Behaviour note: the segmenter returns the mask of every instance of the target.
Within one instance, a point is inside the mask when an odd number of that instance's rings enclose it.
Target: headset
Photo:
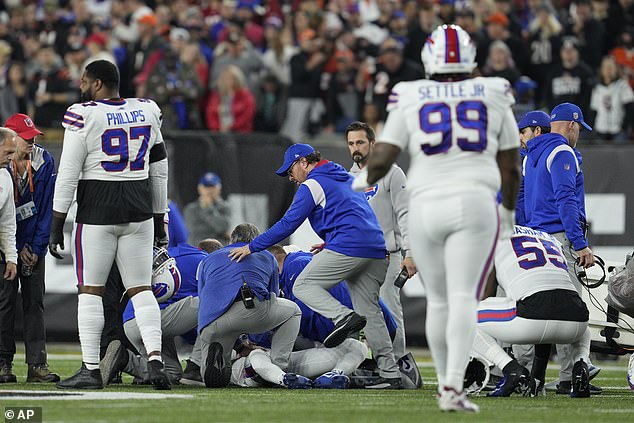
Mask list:
[[[605,262],[599,255],[594,255],[595,259],[595,264],[598,265],[602,272],[602,276],[597,282],[593,283],[589,283],[586,272],[584,268],[579,268],[579,257],[575,258],[574,267],[575,273],[577,278],[582,285],[590,289],[596,288],[602,285],[605,281],[607,276],[605,266]]]

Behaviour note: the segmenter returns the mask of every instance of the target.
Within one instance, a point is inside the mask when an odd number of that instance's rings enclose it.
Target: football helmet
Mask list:
[[[475,357],[471,357],[466,369],[465,374],[463,388],[464,392],[468,395],[478,394],[488,383],[490,376],[490,364],[483,359]]]
[[[437,27],[427,39],[421,51],[421,57],[427,77],[439,74],[470,74],[476,66],[476,47],[468,33],[459,26],[455,25],[442,25]]]
[[[159,303],[163,303],[172,297],[179,289],[181,281],[181,276],[176,264],[175,258],[170,257],[165,248],[154,247],[153,254],[153,265],[151,286],[154,295]]]

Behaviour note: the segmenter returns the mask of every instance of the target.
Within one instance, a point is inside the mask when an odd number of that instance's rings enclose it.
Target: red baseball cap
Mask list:
[[[6,120],[5,127],[6,127],[16,132],[22,139],[28,140],[34,138],[38,135],[42,135],[42,132],[37,129],[34,124],[31,118],[24,114],[16,113]]]

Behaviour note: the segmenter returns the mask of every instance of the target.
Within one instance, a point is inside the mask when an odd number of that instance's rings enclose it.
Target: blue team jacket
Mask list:
[[[334,323],[329,319],[315,312],[294,296],[292,291],[296,278],[308,264],[312,258],[312,254],[303,252],[289,253],[285,260],[280,278],[280,286],[284,293],[285,298],[293,301],[300,307],[302,314],[300,328],[300,332],[303,337],[312,340],[323,342],[327,336],[331,333],[334,328]],[[353,309],[352,301],[345,281],[340,283],[328,290],[331,294],[344,305]],[[388,307],[384,304],[382,300],[378,300],[386,323],[387,328],[392,338],[395,336],[397,325],[395,320]]]
[[[181,276],[181,284],[179,289],[172,298],[158,305],[161,310],[178,301],[189,296],[198,297],[198,289],[196,276],[196,272],[199,264],[208,254],[201,250],[188,244],[181,244],[175,247],[168,248],[169,255],[175,259],[177,267]],[[129,301],[123,313],[123,323],[134,318],[135,318],[134,309],[131,301]]]
[[[349,256],[371,258],[386,258],[386,248],[383,234],[375,215],[363,194],[352,191],[351,186],[353,178],[343,167],[333,162],[322,160],[309,174],[307,180],[301,184],[289,209],[283,217],[267,231],[259,236],[248,245],[252,252],[262,251],[288,237],[308,218],[313,229],[326,244],[324,248]]]
[[[199,332],[222,315],[231,307],[235,300],[243,283],[243,277],[257,298],[261,301],[270,298],[270,293],[279,294],[279,284],[278,265],[273,255],[267,251],[263,251],[251,254],[239,262],[232,261],[228,256],[231,249],[245,245],[245,243],[235,243],[213,252],[206,257],[201,263],[198,274],[199,311],[198,324]]]
[[[516,221],[516,225],[527,226],[527,222],[526,218],[524,200],[524,185],[525,183],[523,175],[523,171],[524,161],[527,154],[527,150],[520,147],[520,161],[522,168],[522,176],[520,182],[517,198],[516,207],[516,215],[515,217]]]
[[[565,232],[567,237],[571,242],[575,250],[580,250],[588,246],[583,234],[582,223],[586,221],[585,209],[584,182],[583,174],[581,170],[581,156],[578,151],[569,147],[567,140],[560,134],[548,133],[527,141],[528,149],[524,181],[524,203],[527,226],[550,233]]]
[[[32,195],[28,186],[23,192],[18,194],[17,208],[33,200],[38,213],[33,216],[17,222],[16,241],[17,252],[21,251],[25,244],[29,244],[41,260],[47,254],[52,216],[52,206],[54,190],[56,179],[56,171],[53,157],[41,146],[35,144],[31,159],[31,165],[33,169],[33,179],[34,191]],[[15,178],[14,174],[9,167],[10,177]]]

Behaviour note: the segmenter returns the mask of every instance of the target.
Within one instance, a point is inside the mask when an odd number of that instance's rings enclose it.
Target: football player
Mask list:
[[[390,170],[401,150],[409,148],[411,159],[407,185],[410,196],[409,227],[410,246],[416,267],[420,271],[427,293],[426,333],[438,377],[438,404],[441,410],[477,412],[480,408],[467,399],[463,391],[464,374],[475,332],[478,301],[490,270],[498,235],[508,235],[512,231],[519,178],[518,153],[519,137],[515,120],[511,109],[514,99],[509,81],[501,78],[471,77],[475,66],[476,48],[469,35],[459,26],[443,25],[434,30],[423,47],[421,56],[428,79],[399,83],[393,88],[388,105],[388,116],[381,139],[375,146],[367,166],[368,171],[357,176],[354,185],[355,189],[362,189],[376,182]],[[499,208],[495,199],[502,183],[502,203]]]
[[[531,397],[543,389],[546,369],[552,343],[571,343],[573,348],[574,363],[570,397],[590,397],[589,375],[587,366],[589,346],[588,310],[568,276],[566,261],[562,254],[560,242],[550,234],[516,225],[513,234],[509,239],[499,241],[495,255],[495,270],[490,277],[487,292],[495,293],[495,279],[504,290],[506,297],[490,297],[481,302],[478,308],[478,321],[476,337],[473,348],[475,353],[493,363],[503,370],[504,377],[490,396],[508,396],[517,390]],[[531,376],[528,370],[513,359],[501,348],[497,341],[514,344],[536,344]]]
[[[115,261],[121,274],[123,283],[136,311],[136,318],[143,342],[149,357],[148,371],[150,378],[156,389],[170,389],[171,385],[165,372],[161,356],[161,330],[160,311],[150,286],[152,271],[152,245],[166,245],[167,241],[163,221],[167,200],[167,155],[161,132],[161,111],[152,100],[132,98],[124,99],[119,97],[119,75],[116,65],[104,59],[89,63],[80,79],[81,102],[70,106],[64,116],[64,142],[55,189],[49,250],[54,257],[61,258],[57,247],[64,249],[63,226],[76,190],[78,208],[71,246],[78,284],[78,325],[82,354],[82,366],[75,375],[58,383],[58,389],[98,389],[103,387],[99,364],[100,338],[104,323],[102,296],[109,271]]]

